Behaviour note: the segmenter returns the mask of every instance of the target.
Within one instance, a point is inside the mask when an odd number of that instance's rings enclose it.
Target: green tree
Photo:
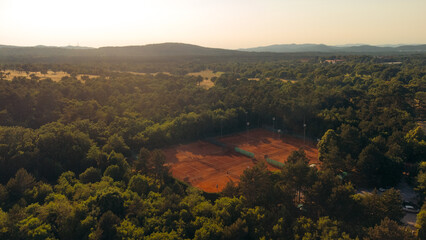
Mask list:
[[[0,126],[0,179],[2,183],[6,182],[21,168],[25,168],[29,170],[33,168],[34,163],[38,157],[38,150],[36,146],[36,139],[37,137],[34,130],[26,128],[20,127],[10,127]]]
[[[406,151],[410,162],[417,162],[426,161],[426,136],[424,133],[423,129],[419,126],[406,133],[405,140],[407,144],[407,148]]]
[[[8,214],[5,212],[0,208],[0,238],[3,239],[7,239],[12,237],[10,234],[9,225],[10,223],[8,218]]]
[[[381,195],[376,192],[363,196],[361,200],[361,204],[363,207],[363,212],[364,216],[363,218],[364,226],[374,226],[375,224],[379,224],[381,220],[387,217],[391,220],[399,222],[404,215],[402,208],[402,199],[399,191],[392,188],[388,190]]]
[[[92,183],[97,182],[101,180],[101,173],[100,169],[99,169],[92,167],[88,167],[84,172],[79,175],[79,178],[82,183]]]
[[[128,185],[128,189],[139,194],[140,196],[149,194],[147,192],[159,190],[158,189],[158,183],[153,179],[144,175],[142,175],[138,174],[133,176],[130,180]]]
[[[103,153],[96,145],[92,145],[88,151],[86,157],[86,159],[88,167],[93,166],[97,166],[101,169],[103,170],[106,169],[107,165],[107,160],[106,154]]]
[[[254,206],[256,207],[250,208],[245,208],[242,214],[241,218],[246,224],[248,232],[247,235],[248,235],[248,239],[260,239],[265,238],[265,235],[267,235],[267,230],[265,230],[270,228],[269,218],[268,213],[264,207]]]
[[[223,226],[219,223],[218,223],[211,219],[207,219],[204,223],[201,228],[200,228],[195,231],[195,235],[194,240],[200,240],[207,239],[218,240],[222,238],[223,230]]]
[[[233,197],[237,196],[240,191],[239,189],[239,185],[235,184],[232,180],[232,179],[228,182],[227,182],[225,186],[222,190],[221,194],[226,197]]]
[[[117,134],[114,134],[109,137],[107,142],[106,145],[103,146],[102,150],[107,153],[112,153],[110,152],[115,151],[116,153],[120,153],[126,156],[130,156],[131,152],[130,153],[130,149],[126,144],[122,136],[121,136]]]
[[[396,222],[389,219],[390,218],[386,218],[381,221],[380,225],[377,225],[368,229],[367,232],[367,236],[363,239],[368,240],[380,240],[384,239],[389,240],[413,240],[417,239],[410,228],[401,226]]]
[[[49,184],[41,182],[38,182],[31,190],[27,191],[27,196],[29,196],[33,202],[43,203],[47,196],[49,196],[52,192],[53,194],[53,187]]]
[[[109,165],[108,169],[110,166],[115,165],[119,167],[119,174],[116,176],[119,178],[113,178],[116,180],[123,180],[127,181],[129,180],[130,172],[130,166],[127,162],[125,157],[120,153],[116,153],[115,151],[112,151],[109,155],[107,159],[107,161]]]
[[[70,201],[63,195],[59,194],[50,194],[46,200],[48,203],[42,206],[38,210],[39,213],[38,218],[44,223],[48,223],[52,227],[52,231],[61,239],[74,239],[78,236],[76,231],[75,231],[78,224],[78,220],[76,217],[76,211],[74,207]]]
[[[119,166],[115,165],[111,165],[105,170],[104,175],[110,177],[116,181],[121,181],[123,176],[120,170]]]
[[[144,237],[144,232],[143,228],[137,226],[131,221],[127,219],[125,219],[116,227],[117,231],[117,235],[119,239],[133,240],[139,239],[143,239]]]
[[[78,182],[76,178],[75,177],[75,173],[70,171],[68,171],[63,173],[62,173],[58,180],[58,183],[54,188],[57,193],[60,193],[70,198],[74,195],[75,191],[74,185]]]
[[[422,198],[426,197],[426,174],[425,170],[420,170],[416,178],[417,182],[416,192],[417,190]],[[426,165],[426,162],[422,162],[419,166]]]
[[[262,162],[257,164],[251,168],[246,169],[240,177],[239,189],[241,190],[241,195],[245,197],[247,202],[249,206],[262,205],[266,205],[272,190],[272,183],[270,177],[270,172],[267,168],[265,164]]]
[[[116,189],[110,189],[106,191],[99,194],[96,199],[99,207],[102,213],[105,213],[109,211],[116,215],[121,216],[123,216],[122,215],[124,211],[124,199],[121,193]]]
[[[291,161],[286,163],[280,174],[281,178],[281,185],[285,185],[287,189],[292,189],[297,195],[297,201],[300,203],[302,191],[306,189],[308,186],[312,185],[316,177],[316,172],[315,168],[309,167],[308,162],[306,156],[299,151],[292,153],[289,157]]]
[[[149,159],[151,154],[149,150],[145,148],[141,148],[137,158],[133,163],[133,166],[136,171],[139,171],[143,173],[146,173],[148,168],[149,168],[148,163],[149,165]]]
[[[70,128],[56,122],[54,123],[46,124],[37,130],[39,137],[38,136],[37,146],[40,151],[40,154],[43,160],[44,166],[40,168],[40,172],[50,180],[54,180],[59,176],[52,174],[57,172],[52,168],[56,166],[52,163],[59,163],[61,167],[67,170],[71,170],[78,173],[83,171],[82,166],[82,162],[85,158],[89,150],[92,145],[92,141],[87,134],[85,134],[79,131],[72,131]]]
[[[299,150],[291,152],[291,153],[288,157],[286,162],[293,163],[293,164],[299,161],[303,161],[307,163],[309,162],[309,160],[306,156],[306,154],[304,150],[303,149],[299,149]]]
[[[118,239],[117,236],[117,229],[118,225],[120,222],[120,218],[116,216],[113,212],[109,211],[106,211],[100,218],[97,227],[95,231],[89,235],[89,239],[104,240],[111,240]]]
[[[305,217],[301,217],[297,219],[294,228],[294,239],[298,240],[301,239],[305,240],[328,239],[347,239],[347,240],[351,239],[348,234],[342,232],[339,228],[338,222],[332,220],[327,217],[323,217],[319,218],[317,222]]]
[[[223,225],[227,226],[232,224],[240,218],[242,209],[243,209],[243,200],[240,198],[232,197],[234,198],[223,197],[216,200],[214,205],[213,208],[213,213],[216,217],[216,219],[220,219]]]
[[[7,202],[9,197],[7,188],[4,185],[0,184],[0,208],[4,206]]]
[[[371,185],[378,186],[391,186],[397,183],[401,177],[402,173],[401,169],[402,167],[400,162],[397,162],[392,159],[385,156],[383,152],[381,152],[379,148],[373,144],[369,144],[368,146],[363,149],[359,156],[359,159],[357,165],[358,169],[360,170],[364,177]]]
[[[335,171],[344,170],[345,168],[345,162],[339,148],[339,142],[341,141],[339,137],[333,129],[329,129],[322,137],[318,144],[318,155],[319,159],[323,164],[324,168],[327,168]]]
[[[165,156],[163,152],[160,150],[156,149],[151,152],[151,155],[149,159],[149,163],[148,165],[150,172],[154,173],[154,176],[158,179],[164,181],[165,177],[168,176],[169,172],[169,168],[165,165]]]
[[[174,231],[170,231],[172,232],[157,232],[153,233],[150,235],[145,237],[145,239],[150,240],[179,240],[183,239]]]
[[[338,128],[340,129],[340,133],[339,135],[341,140],[340,145],[341,146],[341,150],[348,154],[350,154],[353,159],[356,159],[362,149],[362,138],[358,128],[351,126],[347,124],[343,124]]]
[[[55,239],[53,234],[52,231],[52,227],[48,224],[44,223],[39,219],[35,217],[31,216],[24,219],[18,223],[19,233],[20,231],[20,237],[24,239],[33,239],[38,240],[38,239],[42,240],[47,239]]]
[[[10,198],[14,201],[15,201],[24,196],[25,191],[32,189],[35,185],[36,183],[35,178],[24,169],[21,168],[16,172],[15,177],[10,179],[6,185],[9,193]]]
[[[224,239],[232,239],[239,240],[248,239],[248,228],[245,221],[240,218],[238,218],[233,224],[224,227],[223,232]]]
[[[417,218],[416,224],[417,232],[419,239],[426,239],[426,204],[423,204],[423,205],[420,212],[418,213]]]

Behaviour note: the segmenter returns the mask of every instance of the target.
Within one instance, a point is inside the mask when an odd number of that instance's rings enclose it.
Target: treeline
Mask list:
[[[283,170],[275,173],[270,172],[263,163],[244,172],[238,185],[229,183],[221,195],[211,200],[212,196],[204,196],[199,190],[185,185],[169,177],[167,173],[168,169],[163,166],[164,156],[159,150],[149,151],[142,148],[136,161],[130,166],[122,154],[112,151],[107,158],[107,169],[102,169],[102,165],[87,168],[84,172],[78,175],[70,171],[62,173],[56,184],[52,185],[36,179],[24,169],[19,169],[6,185],[0,185],[1,208],[0,213],[0,238],[5,239],[307,239],[354,239],[359,236],[368,239],[382,239],[394,236],[398,239],[416,239],[410,229],[398,225],[398,221],[403,216],[399,191],[391,189],[382,194],[357,195],[352,184],[343,180],[330,171],[319,171],[308,166],[308,160],[302,150],[293,152]]]

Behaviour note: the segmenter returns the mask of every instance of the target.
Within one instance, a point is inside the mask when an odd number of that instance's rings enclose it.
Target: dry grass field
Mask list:
[[[153,76],[160,74],[168,75],[172,75],[171,73],[167,72],[163,72],[147,73],[140,72],[124,71],[116,71],[114,72],[125,73],[131,73],[129,74],[144,76],[150,74],[155,75]]]
[[[294,83],[298,81],[295,80],[291,80],[283,79],[279,79],[283,82],[289,82]],[[247,78],[247,80],[252,81],[260,81],[260,78]],[[270,80],[272,78],[266,78],[266,80]]]
[[[219,77],[224,73],[222,72],[214,72],[211,70],[208,69],[203,71],[197,72],[189,73],[186,75],[195,76],[200,76],[204,79],[203,80],[199,85],[205,88],[208,89],[214,86],[214,84],[211,79],[214,77]]]
[[[22,71],[10,70],[6,70],[5,73],[11,73],[6,76],[5,80],[11,80],[15,77],[25,77],[30,78],[32,74],[41,79],[44,79],[49,78],[53,80],[51,81],[59,82],[63,77],[70,76],[68,73],[61,71],[58,72],[48,71],[47,74],[43,74],[40,72],[28,72]],[[77,79],[83,81],[81,77],[84,76],[88,76],[89,78],[93,78],[100,77],[97,75],[79,74],[78,76],[77,74]]]
[[[280,79],[282,82],[288,82],[295,83],[298,81],[294,80]]]

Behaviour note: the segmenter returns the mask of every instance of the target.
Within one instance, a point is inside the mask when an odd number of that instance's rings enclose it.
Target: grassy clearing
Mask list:
[[[211,78],[215,77],[219,77],[224,73],[222,72],[214,72],[211,70],[207,69],[199,72],[188,73],[187,75],[194,76],[200,76],[204,78],[202,79],[207,79],[211,80]]]
[[[289,82],[294,83],[298,82],[296,80],[280,79],[278,80],[281,80],[283,82]],[[260,78],[247,78],[248,81],[259,81],[262,79]],[[266,80],[270,80],[272,78],[266,78]],[[239,78],[238,80],[240,80]]]
[[[187,75],[192,76],[201,76],[203,79],[204,80],[200,82],[200,86],[205,88],[208,89],[214,86],[214,84],[212,80],[210,80],[214,77],[219,77],[224,73],[222,72],[214,72],[211,70],[204,70],[204,71],[188,73]],[[129,73],[135,75],[144,76],[150,74],[154,75],[155,76],[159,74],[172,75],[171,73],[167,72],[146,73],[141,72],[121,71],[117,71],[115,72],[125,73]]]
[[[188,73],[187,75],[192,76],[200,76],[204,79],[203,80],[199,85],[207,89],[213,87],[214,85],[213,81],[212,80],[213,77],[219,77],[225,72],[214,72],[211,70],[207,69],[199,72]]]
[[[214,86],[214,82],[209,79],[207,79],[203,80],[201,83],[200,81],[200,86],[204,88],[208,89]]]
[[[169,75],[173,75],[171,73],[167,72],[163,72],[147,73],[140,72],[124,71],[116,71],[114,72],[125,73],[131,73],[129,74],[144,76],[150,74],[155,76],[159,74]]]
[[[295,83],[298,81],[294,80],[280,79],[282,82],[288,82]]]
[[[52,81],[58,82],[64,77],[70,76],[71,75],[67,73],[62,71],[57,72],[49,71],[48,70],[47,74],[43,74],[40,72],[28,72],[22,71],[10,70],[6,70],[5,73],[11,73],[7,75],[6,74],[5,80],[11,80],[15,77],[24,77],[31,78],[32,73],[33,74],[37,77],[41,79],[45,79],[48,78],[52,79]],[[82,79],[82,76],[87,76],[90,78],[94,78],[99,77],[98,75],[80,74],[76,76],[77,78],[78,79],[84,82]]]

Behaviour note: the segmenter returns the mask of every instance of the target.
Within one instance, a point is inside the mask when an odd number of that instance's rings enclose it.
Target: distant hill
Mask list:
[[[208,48],[194,45],[179,43],[163,43],[161,44],[154,44],[139,46],[109,47],[93,48],[68,46],[64,47],[36,46],[34,47],[21,47],[0,45],[0,57],[4,57],[8,56],[13,57],[18,57],[22,56],[31,57],[99,57],[161,57],[184,56],[229,56],[237,54],[247,55],[249,53],[234,50],[230,50],[213,48]]]
[[[426,44],[420,45],[394,45],[383,46],[361,45],[350,45],[332,46],[321,44],[280,44],[274,45],[260,47],[240,49],[238,49],[242,51],[255,52],[265,52],[286,53],[307,52],[311,52],[340,53],[374,53],[397,52],[405,52],[409,53],[418,52],[426,52]]]
[[[255,60],[260,58],[277,59],[305,56],[315,54],[324,56],[337,53],[346,54],[378,54],[376,55],[397,54],[426,53],[426,45],[407,45],[391,47],[384,47],[365,45],[330,46],[322,44],[293,44],[275,45],[263,47],[235,50],[230,50],[224,49],[203,47],[195,45],[180,43],[163,43],[138,46],[109,47],[93,48],[73,46],[59,47],[45,46],[23,47],[0,45],[0,60],[4,62],[42,61],[49,62],[79,62],[83,60],[90,60],[94,61],[105,60],[118,61],[136,59],[162,59],[162,60],[204,57],[225,59],[242,60]]]
[[[50,46],[40,45],[28,47],[17,46],[11,45],[0,45],[0,48],[40,48],[44,49],[49,48],[55,48],[72,49],[95,49],[91,47],[81,46],[70,46],[72,45],[58,47],[56,46]]]
[[[239,51],[222,49],[215,48],[211,48],[203,47],[195,45],[179,43],[162,43],[160,44],[152,44],[141,46],[110,47],[102,47],[98,49],[98,53],[104,56],[135,56],[154,57],[161,56],[159,57],[168,56],[214,56],[233,55],[239,53]]]
[[[92,47],[80,46],[75,46],[67,45],[69,46],[64,46],[59,48],[74,49],[93,49]]]
[[[333,50],[332,47],[322,44],[276,44],[278,45],[274,45],[259,47],[252,48],[238,49],[242,51],[261,52],[282,52],[280,53],[287,52],[329,52]]]
[[[15,48],[18,46],[6,45],[0,45],[0,48]]]

